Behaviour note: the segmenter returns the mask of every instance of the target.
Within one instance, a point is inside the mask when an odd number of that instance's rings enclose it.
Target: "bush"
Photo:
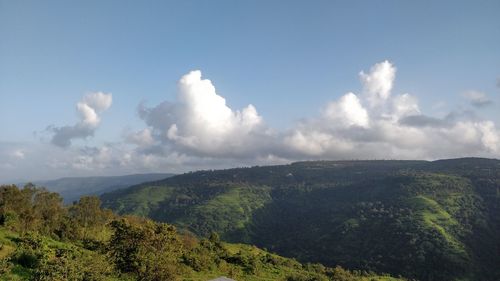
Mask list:
[[[344,269],[339,266],[336,266],[332,271],[332,276],[331,280],[334,281],[353,281],[358,279],[351,273],[347,270]]]
[[[13,253],[12,260],[17,263],[23,266],[31,269],[35,268],[46,259],[49,253],[48,247],[39,235],[32,233],[28,233],[23,237],[19,239],[19,245],[15,252]]]
[[[52,280],[56,281],[60,280],[85,281],[102,281],[109,280],[109,278],[112,274],[112,266],[100,256],[93,254],[85,253],[72,249],[57,249],[55,255],[37,267],[34,273],[33,280],[36,281],[47,281]]]

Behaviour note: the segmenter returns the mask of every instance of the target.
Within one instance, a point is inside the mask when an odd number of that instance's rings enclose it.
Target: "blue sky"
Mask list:
[[[391,158],[416,158],[431,159],[440,157],[477,156],[498,157],[499,89],[496,83],[500,76],[500,1],[71,1],[0,1],[0,152],[9,164],[4,166],[0,175],[22,178],[33,170],[33,177],[50,177],[106,173],[117,174],[139,171],[185,171],[190,169],[284,162],[305,159],[380,158],[368,150],[383,147]],[[235,114],[252,104],[262,122],[244,132],[226,128],[214,139],[227,148],[227,142],[240,144],[228,150],[204,149],[202,143],[187,143],[186,140],[209,139],[215,136],[196,135],[199,130],[191,126],[194,121],[183,117],[167,118],[173,112],[192,113],[177,98],[191,93],[178,90],[178,80],[193,70],[201,70],[203,79],[209,79],[234,113],[237,127],[249,120]],[[434,134],[411,126],[400,115],[385,136],[365,141],[372,133],[388,126],[376,121],[395,114],[392,98],[407,93],[418,100],[418,109],[409,115],[444,120],[452,114],[461,116],[437,132],[443,143],[454,135],[471,134],[470,140],[457,143],[447,153],[437,154],[425,144],[389,138],[405,129],[407,133]],[[380,95],[358,75],[362,71],[370,75],[370,69],[387,60],[395,71],[395,78],[390,81],[390,98],[383,110],[368,104],[367,94]],[[98,112],[99,118],[83,136],[75,131],[85,119],[80,119],[75,105],[93,92],[112,93],[112,104]],[[88,151],[99,151],[105,147],[115,155],[131,154],[132,165],[110,156],[107,163],[98,162]],[[139,117],[136,109],[143,100],[150,111],[166,100],[175,105],[155,115]],[[71,126],[70,145],[59,147],[52,142],[57,129]],[[345,132],[347,128],[327,127],[332,123],[365,128],[363,141]],[[129,141],[134,133],[147,129],[153,140],[146,144]],[[341,100],[347,92],[353,92],[360,101],[362,111],[352,112],[354,99]],[[254,136],[262,134],[271,139],[259,137],[274,145],[254,144]],[[50,166],[48,154],[69,166]],[[367,112],[368,123],[352,123],[354,116],[363,116]],[[179,128],[179,135],[165,136],[172,124]],[[83,168],[73,162],[82,157],[88,162]],[[242,147],[250,147],[256,150],[240,153]],[[199,120],[212,111],[202,111]],[[15,150],[24,156],[15,159]],[[333,116],[324,113],[337,109]],[[369,151],[360,155],[351,151]],[[303,142],[297,143],[298,134]],[[144,159],[157,159],[151,163]]]

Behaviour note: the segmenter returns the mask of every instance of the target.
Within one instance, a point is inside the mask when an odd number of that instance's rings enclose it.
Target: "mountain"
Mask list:
[[[79,199],[82,195],[100,195],[106,192],[110,192],[115,190],[124,188],[141,183],[155,181],[167,178],[174,175],[167,173],[151,173],[149,174],[138,174],[119,176],[82,177],[69,177],[52,180],[38,181],[31,182],[36,185],[46,187],[48,190],[59,193],[67,204]]]
[[[348,268],[388,273],[418,280],[500,280],[500,170],[500,161],[492,159],[464,158],[434,161],[327,161],[299,162],[287,165],[192,172],[152,183],[141,184],[102,195],[103,204],[121,214],[134,214],[173,224],[205,237],[214,230],[228,241],[251,243],[288,257],[293,257],[303,262],[319,262],[330,266],[339,264]]]

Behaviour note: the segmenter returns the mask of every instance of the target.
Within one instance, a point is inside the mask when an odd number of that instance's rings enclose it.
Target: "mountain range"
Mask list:
[[[120,176],[109,176],[87,177],[68,177],[51,180],[33,181],[32,183],[38,186],[45,187],[50,191],[59,193],[67,204],[79,199],[82,195],[100,195],[106,192],[110,192],[115,190],[124,188],[141,183],[164,179],[173,175],[169,173],[149,173],[147,174],[136,174]],[[18,185],[23,187],[24,183]]]

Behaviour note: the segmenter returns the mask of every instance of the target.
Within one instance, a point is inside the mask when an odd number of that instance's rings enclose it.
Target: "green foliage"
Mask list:
[[[49,257],[39,266],[35,270],[32,278],[34,281],[65,280],[100,281],[109,280],[113,274],[112,266],[105,260],[103,256],[94,253],[84,252],[79,249],[71,248],[73,249],[56,249],[54,255]]]
[[[109,254],[116,265],[117,269],[123,272],[136,274],[140,280],[174,280],[177,273],[177,269],[171,265],[176,264],[182,253],[182,245],[174,227],[169,225],[154,223],[150,221],[145,221],[140,224],[134,224],[129,221],[124,219],[117,221],[112,221],[111,226],[114,233],[109,242]]]
[[[332,276],[331,280],[334,281],[348,281],[353,280],[352,274],[349,272],[338,266],[334,268],[331,274]]]
[[[9,186],[1,186],[0,191],[0,224],[17,231],[22,232],[27,232],[35,227],[37,218],[33,208],[33,199],[38,191],[32,184],[27,184],[22,190],[13,185]]]
[[[267,188],[263,187],[253,188],[247,186],[227,185],[214,185],[209,188],[172,188],[168,187],[162,188],[151,186],[140,187],[132,198],[128,196],[121,197],[112,203],[105,201],[107,207],[113,208],[121,214],[130,213],[142,216],[148,216],[155,220],[164,221],[166,217],[173,218],[167,222],[175,222],[179,227],[184,228],[206,237],[213,231],[223,234],[223,240],[244,242],[242,238],[248,231],[248,227],[251,222],[254,211],[264,206],[271,198]]]
[[[2,258],[1,260],[0,258],[0,276],[3,275],[5,275],[11,271],[13,264],[7,259]]]
[[[49,254],[48,245],[43,241],[42,237],[35,233],[28,233],[22,237],[18,241],[18,246],[12,257],[12,260],[24,267],[28,268],[33,269],[37,267],[42,264]]]
[[[328,280],[331,269],[318,265],[303,265],[294,260],[284,258],[249,245],[225,244],[217,233],[211,233],[208,238],[200,240],[188,232],[179,233],[175,227],[171,225],[133,216],[119,217],[101,208],[99,199],[95,197],[83,197],[72,205],[67,207],[60,205],[61,199],[56,195],[32,186],[20,190],[13,186],[0,186],[3,214],[8,213],[21,220],[11,224],[4,223],[0,228],[0,280],[62,281],[67,280],[81,281],[134,280],[141,281],[202,280],[223,275],[232,277],[238,280],[287,280],[287,278],[308,278],[303,280]],[[362,276],[344,271],[355,280],[364,280]],[[26,231],[25,219],[32,220],[33,225],[29,225],[30,231]],[[16,206],[12,201],[30,206]],[[20,215],[29,211],[33,217]]]
[[[500,280],[500,255],[498,251],[500,244],[500,160],[468,158],[433,162],[419,161],[330,161],[300,162],[289,165],[194,172],[172,177],[153,184],[146,184],[103,195],[104,205],[123,213],[137,214],[173,224],[207,238],[212,231],[219,232],[223,239],[234,242],[251,243],[289,257],[294,257],[303,262],[318,262],[331,266],[339,265],[360,270],[389,273],[422,280]]]
[[[68,235],[76,235],[76,238],[85,239],[103,239],[103,235],[105,235],[105,224],[113,218],[113,214],[108,210],[101,209],[101,202],[99,198],[94,196],[82,196],[80,200],[72,205],[68,211],[71,219],[71,223],[75,223],[78,227],[76,229],[77,231]],[[66,225],[64,229],[68,229]]]
[[[55,234],[55,233],[66,215],[66,211],[63,206],[62,199],[58,194],[42,190],[43,191],[36,192],[33,199],[33,203],[32,207],[35,211],[36,216],[39,221],[38,231],[44,234],[48,235]]]

